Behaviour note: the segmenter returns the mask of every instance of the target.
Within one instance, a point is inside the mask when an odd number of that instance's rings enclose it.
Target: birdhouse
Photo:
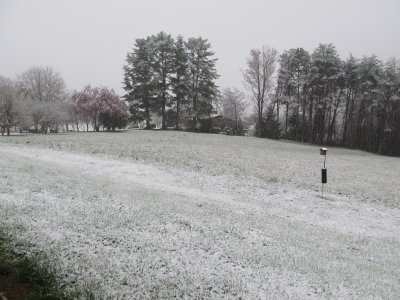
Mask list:
[[[321,170],[321,181],[323,184],[327,183],[327,170],[328,169],[324,168],[322,169]]]
[[[328,149],[326,148],[320,148],[320,155],[322,155],[326,156]]]

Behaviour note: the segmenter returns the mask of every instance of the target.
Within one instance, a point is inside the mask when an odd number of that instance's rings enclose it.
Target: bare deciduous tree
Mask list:
[[[266,106],[267,99],[274,85],[273,78],[275,70],[278,53],[276,49],[266,46],[261,49],[252,49],[248,58],[247,59],[247,68],[243,73],[245,87],[251,94],[251,98],[257,117],[257,136],[261,138],[261,131],[263,115],[267,105]]]
[[[236,128],[238,128],[244,113],[248,105],[248,104],[245,100],[245,95],[240,91],[235,88],[232,89],[228,88],[223,90],[223,91],[220,103],[221,110],[221,114],[225,117],[235,120]]]
[[[32,68],[24,72],[17,77],[17,81],[18,87],[20,91],[23,95],[28,97],[33,100],[40,101],[59,101],[65,99],[65,83],[63,79],[60,74],[50,67],[32,67]]]
[[[8,78],[4,78],[0,76],[0,120],[1,132],[3,136],[5,131],[10,135],[10,127],[13,126],[17,119],[18,113],[18,106],[17,99],[14,82]]]
[[[17,77],[17,84],[19,92],[23,95],[25,99],[30,101],[30,103],[26,103],[32,108],[32,115],[35,128],[37,131],[39,123],[42,123],[41,130],[46,133],[50,123],[54,116],[54,112],[47,103],[59,103],[66,98],[65,89],[65,83],[61,75],[50,67],[33,67]]]

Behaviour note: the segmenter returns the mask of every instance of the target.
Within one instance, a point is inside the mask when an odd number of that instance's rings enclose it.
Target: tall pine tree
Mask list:
[[[215,83],[215,80],[219,77],[215,68],[216,58],[212,58],[215,53],[210,50],[211,45],[206,39],[200,38],[190,38],[186,44],[189,60],[189,96],[191,100],[191,114],[193,119],[197,120],[209,117],[212,111],[212,103],[218,92],[218,88]]]
[[[128,63],[123,67],[124,71],[124,88],[126,92],[125,98],[130,104],[130,112],[136,120],[146,120],[146,129],[150,129],[151,113],[154,107],[154,97],[155,91],[153,77],[154,79],[151,56],[149,49],[150,42],[150,38],[144,39],[137,39],[132,53],[128,53],[126,61]]]
[[[171,87],[171,81],[174,71],[174,41],[170,34],[169,36],[163,32],[161,32],[150,38],[150,56],[153,73],[153,86],[155,94],[155,107],[157,111],[162,118],[162,129],[166,129],[166,111],[171,104],[171,99],[170,95]]]
[[[151,115],[156,113],[162,117],[162,128],[166,128],[167,113],[171,111],[171,107],[175,105],[177,118],[175,126],[179,127],[180,116],[183,112],[188,117],[183,121],[187,124],[187,118],[199,120],[209,118],[212,111],[212,105],[218,93],[215,81],[218,77],[215,67],[216,59],[211,57],[215,54],[210,50],[211,46],[204,38],[191,38],[185,43],[182,37],[178,37],[176,44],[170,35],[160,32],[159,34],[143,39],[137,39],[132,53],[128,53],[124,70],[124,88],[126,92],[125,98],[130,104],[130,110],[136,120],[146,120],[146,127],[150,129]]]
[[[175,128],[178,129],[180,120],[181,110],[182,105],[187,104],[187,100],[189,88],[188,78],[189,80],[188,65],[188,56],[186,50],[185,44],[182,36],[178,36],[178,37],[175,43],[174,56],[174,65],[175,75],[172,79],[172,83],[174,96],[174,101],[176,113],[176,119]]]

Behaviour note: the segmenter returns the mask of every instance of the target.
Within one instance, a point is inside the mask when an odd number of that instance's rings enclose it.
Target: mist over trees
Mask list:
[[[6,132],[9,136],[11,127],[18,127],[20,131],[27,131],[28,129],[36,132],[40,131],[46,134],[49,129],[54,129],[68,121],[68,114],[64,100],[66,95],[64,82],[60,75],[50,68],[34,67],[17,76],[16,80],[5,78],[0,78],[0,114],[2,133]]]
[[[252,49],[248,58],[247,59],[247,67],[243,74],[245,86],[250,93],[250,101],[253,103],[255,112],[257,117],[256,122],[257,136],[261,138],[261,131],[264,113],[267,108],[267,99],[274,86],[273,77],[275,71],[278,52],[273,48],[264,46],[262,49]]]
[[[18,123],[18,118],[20,118],[20,104],[18,100],[15,85],[13,81],[9,79],[0,76],[0,126],[2,136],[5,132],[8,136],[10,133],[10,127]]]
[[[234,121],[234,125],[232,129],[233,130],[232,134],[237,135],[243,135],[243,127],[242,120],[245,115],[246,108],[247,108],[249,103],[247,101],[244,93],[235,88],[227,88],[223,90],[218,104],[219,112],[221,115]]]
[[[113,90],[105,87],[86,87],[80,92],[75,91],[71,96],[66,91],[64,81],[60,74],[50,67],[33,67],[17,76],[16,80],[0,77],[0,127],[2,135],[10,135],[11,127],[19,128],[20,132],[25,131],[45,133],[52,132],[57,132],[61,129],[66,132],[75,127],[78,132],[81,125],[86,125],[86,129],[89,130],[89,125],[97,131],[101,128],[108,130],[113,130],[126,127],[128,120],[128,113],[126,105]]]
[[[30,111],[35,131],[38,131],[40,126],[40,131],[46,133],[51,128],[56,128],[62,123],[66,122],[68,118],[68,115],[63,102],[66,98],[65,83],[60,74],[49,67],[33,67],[17,76],[16,86],[19,94],[24,101],[23,106]]]
[[[249,92],[249,100],[253,103],[258,137],[282,138],[325,145],[334,145],[360,149],[376,153],[396,156],[400,156],[400,61],[392,57],[386,63],[373,56],[357,58],[351,55],[346,61],[340,58],[333,44],[320,44],[311,54],[303,48],[295,48],[284,51],[280,56],[272,48],[252,49],[247,60],[247,67],[243,74],[246,88]]]
[[[345,146],[382,154],[399,156],[400,150],[400,65],[398,60],[393,58],[384,63],[375,56],[365,57],[358,59],[351,55],[347,60],[341,60],[333,44],[321,44],[310,54],[302,48],[288,50],[281,54],[276,87],[275,112],[278,120],[278,108],[283,105],[285,112],[285,137],[294,140],[321,144]]]
[[[200,129],[205,120],[209,119],[213,109],[213,104],[217,97],[218,91],[215,81],[218,77],[215,67],[216,60],[213,56],[210,43],[204,38],[189,38],[186,42],[180,35],[176,40],[164,32],[145,38],[137,39],[131,52],[127,54],[126,65],[124,65],[124,88],[126,92],[125,98],[129,103],[129,108],[134,120],[139,121],[144,120],[149,130],[153,114],[161,116],[163,130],[174,125],[176,129],[182,124],[185,128]]]
[[[123,77],[124,101],[110,88],[87,86],[81,90],[68,95],[64,81],[60,74],[50,67],[33,67],[11,79],[0,77],[0,128],[2,135],[10,133],[10,128],[41,133],[56,132],[61,128],[66,131],[92,128],[97,131],[126,127],[128,121],[145,122],[147,130],[151,128],[155,117],[160,116],[162,129],[169,127],[207,132],[212,132],[212,121],[216,108],[221,116],[219,122],[228,122],[232,134],[243,134],[243,119],[250,120],[246,110],[250,104],[253,108],[256,137],[281,138],[324,145],[334,145],[364,150],[385,155],[400,156],[400,61],[394,57],[384,62],[374,55],[357,58],[351,55],[343,61],[333,44],[321,44],[311,53],[302,48],[292,48],[280,54],[273,48],[265,46],[260,49],[252,49],[246,59],[246,66],[242,74],[247,95],[235,88],[230,88],[219,91],[216,81],[219,76],[216,70],[216,59],[209,42],[201,37],[184,39],[181,35],[175,38],[162,32],[145,38],[136,39],[132,51],[127,54]]]

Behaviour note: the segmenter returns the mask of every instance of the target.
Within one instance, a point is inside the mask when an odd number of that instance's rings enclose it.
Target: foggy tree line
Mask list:
[[[244,74],[245,82],[256,84],[250,88],[257,112],[261,110],[262,114],[257,120],[257,135],[276,138],[283,137],[293,140],[320,144],[337,145],[365,150],[375,153],[400,156],[400,61],[394,58],[383,62],[375,56],[356,58],[351,55],[347,60],[341,60],[333,44],[320,44],[311,54],[302,48],[288,49],[278,57],[276,51],[266,48],[259,50],[252,50],[247,62],[247,68]],[[279,68],[274,76],[267,69],[279,62]],[[266,87],[265,91],[269,95],[262,95],[263,87],[263,79]]]
[[[128,124],[128,107],[133,121],[144,121],[148,129],[155,114],[161,116],[163,129],[168,127],[198,129],[203,126],[210,130],[210,115],[216,109],[235,124],[234,134],[243,134],[243,130],[238,130],[248,104],[253,104],[257,137],[281,138],[326,145],[336,145],[365,150],[381,154],[400,156],[400,61],[394,58],[384,62],[374,56],[356,58],[352,55],[343,61],[332,44],[321,44],[311,53],[302,48],[289,49],[280,55],[271,47],[250,50],[243,76],[248,98],[237,89],[225,89],[220,93],[215,83],[218,76],[215,66],[216,61],[209,42],[201,37],[185,39],[181,36],[174,38],[164,32],[136,40],[132,52],[128,53],[124,67],[124,85],[126,105],[112,90],[102,87],[86,87],[69,95],[65,92],[65,83],[59,73],[48,67],[34,67],[20,74],[13,80],[0,76],[0,125],[2,134],[8,134],[13,126],[36,132],[58,131],[59,127],[78,130],[82,124],[89,130],[89,125],[98,132],[101,127],[110,131]]]
[[[216,58],[213,58],[214,54],[211,50],[211,45],[207,40],[200,37],[184,40],[181,35],[175,39],[168,34],[161,32],[156,35],[149,36],[145,38],[137,39],[131,52],[127,54],[126,63],[124,67],[124,88],[126,92],[125,99],[130,103],[130,112],[135,120],[142,120],[146,122],[146,128],[150,128],[152,115],[158,115],[162,117],[162,129],[173,126],[178,129],[182,125],[187,128],[197,128],[205,124],[201,123],[209,119],[213,109],[213,102],[217,99],[218,91],[215,81],[218,77],[215,67]]]
[[[219,114],[227,119],[231,120],[223,132],[232,135],[244,135],[245,131],[244,132],[243,120],[248,106],[248,102],[244,93],[235,88],[225,88],[219,96],[217,101],[216,101],[215,105]]]
[[[51,68],[47,67],[34,67],[16,76],[16,80],[0,77],[0,123],[2,135],[5,133],[10,134],[10,128],[16,126],[21,130],[26,130],[47,132],[50,129],[58,127],[68,119],[67,110],[67,105],[65,101],[66,96],[65,91],[65,84],[61,76]]]
[[[98,131],[101,125],[108,130],[113,130],[117,127],[124,127],[127,121],[127,109],[125,105],[113,91],[106,88],[94,88],[86,87],[80,92],[75,91],[72,96],[66,92],[65,83],[60,74],[49,67],[33,67],[19,75],[13,80],[0,76],[0,127],[2,135],[9,135],[11,127],[18,127],[20,132],[26,131],[46,133],[51,132],[58,132],[61,127],[68,132],[74,125],[78,131],[81,124],[85,124],[88,131],[90,125]],[[89,96],[88,91],[93,91]]]

